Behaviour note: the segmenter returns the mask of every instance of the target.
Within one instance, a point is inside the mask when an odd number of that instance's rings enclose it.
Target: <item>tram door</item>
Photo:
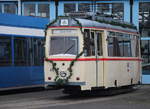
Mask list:
[[[102,50],[103,52],[102,47],[103,49],[102,44],[102,37],[103,33],[100,31],[95,31],[95,51],[96,65],[96,86],[98,87],[103,85],[103,61],[101,61],[101,58],[103,58],[103,54]]]
[[[84,31],[84,45],[85,53],[85,57],[90,58],[95,60],[91,61],[86,61],[85,64],[86,68],[85,69],[86,75],[89,75],[85,77],[89,81],[89,85],[91,86],[100,87],[98,86],[102,85],[103,79],[103,73],[102,75],[103,67],[103,62],[98,60],[102,57],[102,32],[100,31],[96,31],[87,29],[85,30]]]

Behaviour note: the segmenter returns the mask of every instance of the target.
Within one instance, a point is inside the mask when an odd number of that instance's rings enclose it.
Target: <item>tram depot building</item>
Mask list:
[[[0,28],[4,27],[4,24],[8,28],[12,26],[16,28],[28,28],[37,29],[37,31],[43,31],[43,33],[41,33],[41,37],[44,37],[44,30],[44,26],[50,21],[54,20],[58,13],[58,16],[62,16],[67,15],[71,13],[96,13],[101,16],[105,16],[110,17],[116,20],[128,22],[132,23],[137,26],[141,35],[141,50],[143,61],[143,65],[142,84],[150,84],[150,0],[0,0]],[[42,84],[44,81],[44,79],[43,61],[40,61],[40,64],[36,65],[38,59],[33,59],[35,53],[37,56],[37,51],[42,53],[40,47],[37,48],[34,54],[28,54],[28,59],[33,60],[32,62],[26,62],[23,60],[27,60],[27,58],[23,57],[25,52],[20,49],[16,49],[18,54],[15,55],[14,51],[16,46],[24,48],[21,48],[30,50],[31,42],[35,48],[34,43],[40,44],[42,42],[34,41],[37,40],[31,37],[36,36],[36,33],[31,35],[27,33],[19,33],[19,29],[13,30],[15,31],[3,33],[2,28],[0,31],[0,51],[3,50],[0,53],[0,70],[6,71],[6,72],[10,73],[9,68],[13,66],[14,73],[18,71],[14,68],[21,68],[22,71],[28,69],[28,72],[32,73],[26,76],[28,79],[24,80],[22,84],[29,84],[34,85],[31,83],[24,83],[29,79],[34,81],[36,85],[37,84]],[[21,38],[15,39],[14,37],[10,40],[5,38],[5,36],[11,36],[17,33],[17,35],[22,34],[22,36],[30,37],[30,39],[26,38]],[[14,46],[13,50],[7,48],[9,44]],[[33,74],[33,70],[34,71],[39,71],[40,68],[40,74]],[[26,27],[26,23],[22,22],[27,20],[31,20]],[[23,46],[27,41],[27,48]],[[27,77],[32,75],[36,78]],[[38,56],[42,57],[43,55],[39,54]],[[5,80],[8,76],[4,74],[5,76]],[[0,79],[0,83],[4,83]],[[37,39],[42,41],[44,39]],[[20,27],[20,23],[23,23],[21,26]],[[35,18],[38,21],[34,21]],[[18,24],[17,21],[21,21]],[[42,79],[38,76],[43,77]],[[41,24],[37,22],[41,22]],[[32,28],[32,24],[34,27]],[[15,57],[18,55],[19,57]],[[18,78],[18,74],[16,74]]]

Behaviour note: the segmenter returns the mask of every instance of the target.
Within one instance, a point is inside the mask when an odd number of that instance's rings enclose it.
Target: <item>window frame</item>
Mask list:
[[[2,62],[3,63],[0,62],[0,67],[5,66],[11,66],[12,64],[12,54],[13,56],[12,49],[12,37],[7,37],[9,36],[5,37],[7,36],[1,36],[0,39],[2,38],[3,39],[8,39],[9,41],[9,46],[6,48],[9,49],[10,54],[9,52],[10,57],[9,55],[6,59],[3,60],[6,61],[6,63]],[[1,62],[2,59],[4,58],[0,59]],[[2,44],[1,42],[0,46]],[[2,42],[4,43],[3,40]],[[5,44],[6,44],[6,43],[5,42]],[[4,53],[4,52],[3,51],[3,53]],[[9,58],[8,59],[8,57],[9,57]]]
[[[1,7],[1,13],[6,13],[5,10],[5,5],[10,5],[8,4],[13,5],[15,6],[15,11],[14,9],[15,13],[9,13],[12,14],[18,14],[18,6],[16,2],[3,2],[5,3],[0,3]],[[8,13],[8,12],[7,11],[7,13]]]
[[[46,18],[50,18],[50,3],[48,2],[23,2],[22,5],[22,14],[25,15],[25,11],[24,13],[25,9],[25,5],[28,4],[34,4],[35,6],[35,17],[41,17],[43,16],[38,16],[39,12],[39,8],[37,7],[41,4],[45,4],[48,5],[48,9],[49,7],[48,12],[49,17],[43,17]],[[46,16],[47,16],[47,15],[46,14]]]
[[[112,32],[115,34],[113,36],[109,35],[111,34],[109,33],[113,31],[107,31],[107,49],[108,53],[107,53],[109,57],[137,57],[135,56],[134,55],[132,48],[133,44],[132,46],[133,42],[131,41],[132,39],[132,35],[130,34],[119,32]],[[118,41],[118,46],[114,47],[114,41],[112,42],[113,50],[112,52],[114,52],[110,54],[109,47],[109,38],[116,38]],[[127,46],[127,50],[131,50],[127,52],[126,51],[126,48],[125,50],[126,44],[129,44]],[[130,39],[127,39],[127,37],[128,35],[129,37],[128,38]],[[122,43],[120,43],[121,40]],[[115,52],[119,51],[118,52],[118,53]],[[130,41],[128,42],[125,41]],[[126,54],[124,53],[128,53]]]
[[[79,37],[77,36],[71,36],[73,35],[69,36],[61,36],[57,35],[59,36],[51,36],[49,39],[49,51],[48,49],[49,53],[48,54],[50,55],[48,56],[56,55],[58,54],[52,54],[50,53],[51,51],[51,43],[52,45],[51,40],[53,38],[57,38],[55,37],[60,38],[76,38],[77,42],[76,49],[76,53],[74,54],[73,53],[69,55],[77,55],[78,55],[79,51]],[[67,49],[68,49],[68,48],[67,47]],[[66,54],[67,54],[67,53],[66,52]]]

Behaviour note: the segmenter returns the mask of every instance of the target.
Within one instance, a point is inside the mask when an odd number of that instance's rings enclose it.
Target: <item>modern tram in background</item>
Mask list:
[[[85,19],[81,19],[63,16],[58,18],[47,26],[46,31],[45,54],[44,70],[45,74],[45,78],[46,86],[60,86],[64,88],[64,93],[71,93],[81,91],[99,89],[119,88],[129,86],[133,86],[139,84],[141,81],[141,62],[142,60],[140,54],[140,37],[138,32],[135,27],[129,24],[111,21],[107,21],[99,19],[96,21]]]
[[[0,90],[14,89],[21,88],[35,87],[40,86],[44,87],[44,71],[43,67],[44,51],[44,30],[45,26],[49,21],[48,19],[31,17],[23,16],[19,16],[11,14],[0,14]]]

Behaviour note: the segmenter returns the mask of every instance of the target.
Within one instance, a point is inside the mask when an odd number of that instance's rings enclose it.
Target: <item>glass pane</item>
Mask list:
[[[102,51],[102,34],[101,33],[97,33],[97,47],[98,55],[101,56],[103,52]]]
[[[150,40],[144,40],[142,41],[141,42],[141,51],[144,65],[145,64],[150,63]]]
[[[75,12],[76,10],[76,4],[66,3],[68,4],[64,4],[64,12],[67,13]]]
[[[97,6],[97,11],[102,14],[104,14],[109,13],[110,9],[109,4],[107,3],[98,3]]]
[[[15,38],[14,41],[14,50],[15,60],[14,58],[15,65],[19,66],[23,65],[27,65],[28,62],[27,59],[28,61],[27,56],[28,56],[27,52],[28,54],[27,50],[28,50],[27,46],[27,42],[26,38]]]
[[[113,44],[114,46],[113,41],[113,37],[109,37],[108,40],[108,56],[113,56],[114,53],[113,52],[114,47]]]
[[[124,7],[123,3],[113,3],[112,6],[112,11],[113,19],[119,20],[123,20],[124,12]]]
[[[49,4],[38,4],[38,16],[43,17],[49,17]]]
[[[124,16],[124,7],[123,3],[98,3],[97,6],[97,12],[101,14],[101,16],[111,15],[109,16],[112,18],[118,20],[123,20]]]
[[[34,65],[43,65],[44,59],[44,52],[43,41],[45,40],[41,39],[35,38],[33,40],[33,44],[34,50],[33,48],[34,56]]]
[[[36,16],[35,9],[35,4],[24,4],[24,15],[27,16]]]
[[[0,66],[11,65],[11,38],[7,37],[0,37]]]
[[[142,62],[143,74],[149,74],[150,76],[150,71],[149,73],[150,69],[150,40],[142,40],[141,43],[141,53],[143,61]]]
[[[90,12],[90,4],[86,3],[81,3],[77,6],[79,7],[78,10],[78,11],[83,12]]]
[[[124,38],[123,36],[124,42],[124,56],[127,57],[128,57],[132,56],[131,47],[131,39],[129,34],[124,34]]]
[[[150,2],[142,2],[144,3],[140,3],[139,6],[139,25],[140,31],[142,35],[140,36],[145,37],[150,37]]]
[[[0,13],[2,13],[2,4],[0,4]]]
[[[17,6],[14,4],[4,4],[4,13],[7,13],[16,14]]]
[[[68,54],[74,55],[77,55],[78,47],[78,38],[76,37],[51,37],[50,48],[50,55],[58,55],[56,54],[61,55],[59,54],[63,55]]]

